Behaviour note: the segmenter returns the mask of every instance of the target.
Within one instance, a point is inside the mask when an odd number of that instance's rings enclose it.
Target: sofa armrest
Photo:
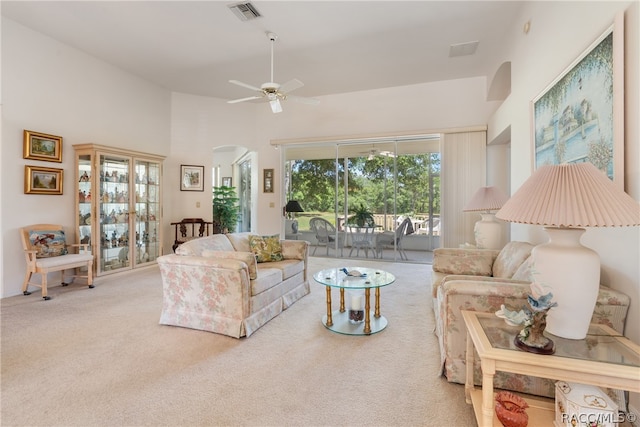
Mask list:
[[[160,323],[222,333],[236,338],[245,335],[243,320],[251,314],[250,285],[248,268],[245,262],[233,259],[211,258],[170,254],[162,256],[157,259],[161,274],[163,289],[163,302]]]
[[[488,276],[465,275],[461,275],[449,274],[442,277],[438,283],[432,283],[432,295],[434,298],[437,297],[437,292],[439,287],[448,282],[453,281],[459,280],[468,281],[483,282],[502,283],[516,283],[528,285],[532,282],[505,278],[499,278]]]
[[[440,273],[464,275],[492,276],[493,263],[498,255],[499,250],[481,249],[471,249],[439,248],[434,251],[433,266],[433,270]]]

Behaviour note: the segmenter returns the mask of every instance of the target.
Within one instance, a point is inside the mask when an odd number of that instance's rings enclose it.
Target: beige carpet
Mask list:
[[[450,383],[438,376],[438,354],[429,289],[430,265],[358,262],[358,265],[388,269],[398,277],[396,283],[382,289],[382,312],[390,323],[384,331],[370,336],[345,336],[328,331],[320,322],[325,310],[325,288],[312,281],[311,293],[248,338],[239,340],[215,334],[158,324],[162,294],[160,276],[156,267],[122,276],[98,278],[95,290],[76,285],[50,288],[51,301],[44,302],[36,291],[30,296],[17,296],[1,300],[1,426],[416,426],[475,426],[472,408],[464,402],[464,386]],[[337,259],[311,258],[311,272],[336,265]]]

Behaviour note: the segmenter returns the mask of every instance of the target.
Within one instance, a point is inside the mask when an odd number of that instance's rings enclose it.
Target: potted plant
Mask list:
[[[235,231],[239,216],[239,208],[237,204],[239,200],[235,192],[235,188],[226,186],[222,186],[218,187],[213,187],[213,201],[212,205],[213,211],[213,234],[224,234]]]
[[[354,224],[359,227],[369,226],[373,226],[375,222],[374,221],[373,215],[362,203],[358,206],[356,206],[351,217],[350,218],[349,222]]]

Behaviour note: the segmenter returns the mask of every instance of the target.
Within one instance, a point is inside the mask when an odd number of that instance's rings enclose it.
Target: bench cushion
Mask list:
[[[90,254],[67,254],[67,255],[52,257],[38,259],[36,262],[36,267],[43,269],[54,269],[58,267],[62,267],[71,268],[75,264],[82,265],[93,261],[93,256]]]

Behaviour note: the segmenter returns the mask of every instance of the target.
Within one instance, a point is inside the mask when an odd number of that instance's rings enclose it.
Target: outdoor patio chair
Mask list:
[[[376,242],[376,256],[382,259],[384,248],[396,248],[402,260],[408,260],[407,255],[402,245],[402,241],[405,235],[413,233],[413,228],[411,218],[407,217],[400,224],[396,229],[395,232],[384,232],[377,235]]]
[[[365,251],[365,255],[368,259],[369,250],[375,258],[375,233],[374,235],[375,226],[349,226],[348,230],[351,237],[351,249],[349,255],[350,258],[354,250],[356,250],[356,257],[359,256],[359,252],[361,249]]]
[[[326,248],[326,255],[329,256],[329,246],[334,247],[336,251],[339,247],[341,251],[340,255],[343,256],[344,240],[343,235],[339,233],[337,241],[336,240],[336,230],[333,224],[322,218],[318,217],[315,217],[310,220],[310,228],[315,234],[317,243],[314,247],[314,250],[312,256],[314,255],[318,247],[324,245]]]

